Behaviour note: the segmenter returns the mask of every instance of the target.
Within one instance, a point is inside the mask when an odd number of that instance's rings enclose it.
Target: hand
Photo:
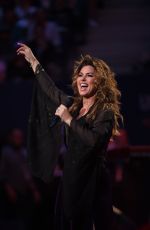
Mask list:
[[[62,104],[56,109],[55,115],[59,116],[63,122],[64,122],[70,126],[71,120],[72,120],[72,116],[70,114],[67,108],[67,107]]]
[[[38,61],[34,55],[31,49],[26,45],[22,43],[17,43],[20,47],[18,48],[16,52],[17,52],[17,55],[24,55],[24,57],[30,64],[34,71],[35,72],[36,67],[39,62]]]

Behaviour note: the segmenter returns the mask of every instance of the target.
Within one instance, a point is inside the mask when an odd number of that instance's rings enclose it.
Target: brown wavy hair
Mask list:
[[[94,67],[96,76],[96,86],[97,90],[95,96],[95,102],[87,116],[86,119],[91,120],[95,119],[97,111],[101,109],[102,110],[110,110],[113,112],[114,116],[114,122],[113,135],[118,134],[119,124],[119,119],[123,120],[122,116],[120,112],[120,101],[121,93],[117,86],[117,83],[115,79],[115,75],[113,71],[110,68],[103,60],[92,57],[89,55],[83,55],[79,60],[75,61],[74,67],[73,71],[72,86],[74,93],[74,101],[73,105],[69,109],[71,113],[74,113],[82,104],[82,98],[79,94],[77,86],[77,78],[79,73],[83,66],[85,66],[90,65]]]

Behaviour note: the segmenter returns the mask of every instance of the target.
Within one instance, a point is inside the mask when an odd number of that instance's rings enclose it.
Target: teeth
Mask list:
[[[86,87],[89,86],[85,83],[81,83],[81,87]]]

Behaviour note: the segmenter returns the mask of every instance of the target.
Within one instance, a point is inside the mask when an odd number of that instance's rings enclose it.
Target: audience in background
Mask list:
[[[3,220],[6,219],[7,223],[10,218],[15,220],[14,225],[16,224],[15,229],[17,229],[18,219],[22,229],[30,229],[31,225],[31,219],[32,213],[35,207],[37,208],[41,201],[41,196],[34,181],[29,169],[27,161],[27,153],[24,141],[24,135],[21,129],[14,128],[9,132],[6,144],[2,147],[1,151],[0,166],[0,174],[1,192],[0,201],[1,205],[0,218],[0,225],[1,223],[1,216],[3,216]],[[3,224],[4,226],[4,221]]]
[[[78,51],[79,46],[84,44],[87,42],[88,26],[90,25],[89,21],[93,19],[93,15],[99,7],[99,1],[95,1],[75,0],[71,1],[59,0],[43,1],[25,0],[12,0],[7,2],[0,0],[0,44],[1,56],[6,65],[9,63],[14,63],[14,55],[16,48],[16,44],[18,41],[25,42],[35,51],[37,56],[46,67],[51,71],[50,63],[44,63],[46,59],[53,63],[52,66],[58,66],[58,69],[65,71],[66,80],[65,81],[70,83],[70,80],[68,76],[70,76],[70,63]],[[8,68],[8,73],[7,78],[9,79],[16,78],[17,74],[23,66],[23,64],[15,65],[16,73],[9,71],[9,65]],[[20,77],[24,76],[23,70]],[[61,74],[59,73],[59,77],[61,80]],[[9,49],[9,53],[5,51]],[[29,77],[26,79],[30,79],[30,75]]]

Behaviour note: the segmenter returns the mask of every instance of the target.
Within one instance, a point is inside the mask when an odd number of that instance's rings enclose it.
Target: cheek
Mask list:
[[[91,80],[89,83],[89,85],[93,88],[97,87],[97,81],[95,80]]]

